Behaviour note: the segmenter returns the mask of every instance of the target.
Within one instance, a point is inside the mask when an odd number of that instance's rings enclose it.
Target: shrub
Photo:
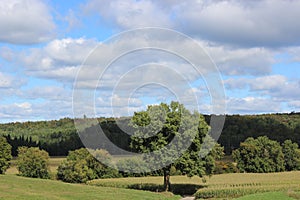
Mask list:
[[[111,158],[108,152],[104,150],[91,150],[91,154],[87,149],[83,148],[74,151],[70,151],[65,161],[64,161],[59,165],[57,174],[57,178],[61,180],[66,182],[77,183],[85,183],[90,180],[101,178],[109,178],[118,177],[119,175],[117,171],[108,167],[104,164],[98,161],[95,157],[102,157],[101,161],[109,162]]]
[[[117,162],[117,167],[122,175],[122,176],[127,177],[138,177],[145,176],[147,175],[146,170],[147,172],[147,167],[145,162],[140,158],[125,158],[127,159],[122,159]],[[134,173],[138,171],[142,173]]]
[[[17,168],[19,172],[19,175],[27,177],[38,178],[43,178],[45,179],[50,178],[49,165],[49,155],[47,152],[36,147],[30,147],[32,148],[24,147],[19,147],[18,149]]]
[[[282,148],[278,142],[271,140],[268,137],[265,136],[255,139],[251,137],[246,139],[245,141],[240,144],[240,148],[234,151],[233,152],[233,157],[237,163],[237,166],[241,172],[267,173],[268,172],[277,172],[284,171],[284,155],[282,151]]]
[[[4,137],[0,137],[0,174],[4,174],[5,172],[8,168],[9,167],[11,158],[12,158],[11,153],[11,146]]]

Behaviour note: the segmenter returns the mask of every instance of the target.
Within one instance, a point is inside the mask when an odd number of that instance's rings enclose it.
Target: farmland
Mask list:
[[[253,199],[300,199],[300,171],[292,172],[270,173],[241,173],[214,175],[210,177],[206,177],[206,181],[204,184],[201,178],[195,176],[191,178],[183,176],[171,176],[172,189],[175,194],[186,195],[191,195],[195,194],[197,198],[208,198],[212,197],[221,199],[225,199],[237,198],[242,200]],[[103,194],[107,194],[104,199],[109,199],[110,192],[114,191],[118,194],[125,196],[127,195],[127,199],[135,196],[144,195],[149,196],[149,199],[179,199],[179,195],[167,198],[163,192],[151,197],[155,194],[149,191],[158,191],[162,190],[163,177],[158,176],[154,177],[147,177],[107,179],[99,179],[88,182],[89,186],[85,185],[79,185],[67,184],[56,181],[33,179],[24,178],[13,175],[18,173],[13,159],[11,166],[7,172],[8,175],[1,176],[0,185],[0,199],[21,199],[33,199],[31,198],[39,199],[43,197],[47,198],[66,199],[75,199],[82,195],[78,193],[78,187],[83,191],[93,191],[92,193],[100,195],[98,199],[102,199]],[[51,173],[55,174],[58,165],[65,158],[61,157],[51,157],[50,162]],[[59,192],[55,198],[51,193],[52,188],[54,191],[62,189],[61,193]],[[87,194],[86,199],[95,198]],[[68,193],[74,190],[74,195]],[[150,190],[148,191],[136,191],[138,190]],[[40,183],[44,186],[39,187]],[[13,188],[12,191],[7,188]],[[260,193],[254,195],[253,193]],[[47,186],[48,184],[53,186]]]
[[[173,176],[171,181],[175,187],[175,192],[179,193],[182,191],[177,192],[179,186],[191,191],[194,189],[198,188],[196,195],[197,198],[214,198],[227,199],[236,198],[254,193],[275,192],[282,192],[272,194],[276,196],[281,195],[290,196],[298,200],[300,189],[300,171],[293,172],[271,173],[266,174],[246,173],[214,175],[210,178],[206,178],[207,182],[203,183],[201,179],[197,177],[189,178],[182,176]],[[155,190],[155,186],[158,190],[162,183],[162,177],[143,177],[141,178],[132,178],[110,179],[104,179],[91,181],[89,184],[103,187],[108,187],[144,189],[148,189]],[[265,196],[269,196],[272,193],[266,193]]]

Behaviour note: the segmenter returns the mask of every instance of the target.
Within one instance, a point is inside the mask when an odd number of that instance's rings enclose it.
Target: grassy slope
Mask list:
[[[138,200],[142,199],[151,200],[175,200],[181,198],[178,196],[172,196],[168,194],[154,193],[143,191],[132,190],[115,188],[103,187],[96,187],[84,185],[79,185],[63,183],[58,181],[35,179],[20,177],[13,175],[0,175],[0,199],[11,200],[15,199],[26,200],[39,200],[37,199],[46,200],[68,200],[66,199],[75,200],[88,200],[92,199],[107,200],[129,200]]]

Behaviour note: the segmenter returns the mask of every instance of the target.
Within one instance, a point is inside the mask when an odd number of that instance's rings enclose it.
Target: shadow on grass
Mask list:
[[[204,186],[199,185],[195,184],[172,184],[171,187],[171,192],[174,194],[183,196],[188,195],[193,195],[198,190],[204,187]],[[143,190],[155,192],[160,192],[164,191],[163,185],[146,183],[144,184],[134,184],[128,185],[128,188],[131,189]]]

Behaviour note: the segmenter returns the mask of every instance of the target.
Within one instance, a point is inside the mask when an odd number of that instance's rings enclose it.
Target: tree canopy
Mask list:
[[[261,136],[256,139],[251,137],[246,139],[245,141],[241,143],[239,148],[233,152],[233,159],[237,162],[237,166],[241,172],[267,173],[268,172],[279,172],[285,170],[284,161],[284,155],[282,151],[282,148],[278,142],[271,140],[265,136]]]
[[[156,166],[161,166],[164,174],[164,185],[166,190],[170,190],[170,170],[172,166],[181,171],[181,173],[191,177],[192,176],[197,175],[201,177],[212,173],[214,166],[214,159],[212,155],[206,155],[201,158],[200,153],[204,139],[207,135],[210,128],[205,121],[203,116],[196,112],[192,113],[181,104],[177,102],[171,102],[170,105],[163,103],[159,105],[149,105],[146,111],[136,112],[132,118],[131,124],[135,129],[133,136],[131,138],[131,147],[136,151],[143,154],[144,160],[148,163],[148,167],[151,168],[151,163]]]
[[[10,164],[11,163],[9,163],[12,158],[11,153],[11,145],[8,143],[4,137],[0,137],[0,174],[4,174],[5,172],[8,168]]]

